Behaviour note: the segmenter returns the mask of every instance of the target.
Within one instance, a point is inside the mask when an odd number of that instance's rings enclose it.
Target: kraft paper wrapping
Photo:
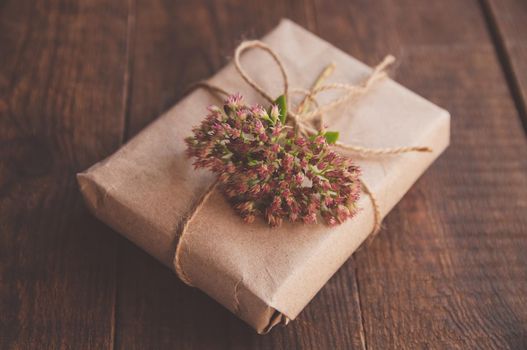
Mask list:
[[[374,216],[370,199],[363,194],[359,202],[361,210],[354,218],[339,226],[331,228],[323,224],[309,225],[286,223],[279,228],[271,228],[261,220],[247,225],[236,214],[218,192],[214,192],[190,222],[181,245],[181,265],[194,286],[202,290],[251,325],[260,333],[264,333],[277,323],[286,323],[297,315],[368,236],[372,229]],[[221,103],[207,91],[196,90],[159,118],[114,154],[78,176],[80,187],[88,206],[96,216],[173,270],[177,235],[183,220],[214,180],[213,175],[205,170],[193,170],[192,159],[186,159],[184,139],[206,114],[206,106]],[[341,142],[371,147],[430,146],[433,153],[414,153],[365,159],[354,157],[363,170],[363,179],[377,197],[383,217],[387,214],[424,171],[449,144],[449,113],[415,94],[391,80],[385,79],[352,104],[332,111],[334,122],[329,124],[329,130],[340,130]],[[329,63],[336,63],[336,70],[328,82],[358,83],[371,72],[370,68],[288,20],[284,20],[262,40],[273,48],[283,61],[293,87],[310,87],[317,76]],[[249,73],[273,96],[280,96],[282,83],[276,66],[263,51],[253,50],[242,56],[242,63]],[[239,76],[231,63],[209,80],[230,92],[241,92],[248,103],[264,103],[261,99]],[[333,99],[338,92],[326,93],[325,99]]]

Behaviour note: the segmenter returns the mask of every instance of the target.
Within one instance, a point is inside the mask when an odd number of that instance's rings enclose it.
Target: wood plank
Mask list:
[[[185,2],[139,1],[134,5],[133,57],[128,136],[135,134],[145,125],[177,101],[191,82],[204,78],[211,74],[219,65],[217,50],[213,30],[210,24],[210,10],[206,4]],[[173,273],[129,242],[120,247],[118,270],[118,289],[116,309],[116,349],[172,348],[183,349],[199,344],[206,349],[227,345],[225,318],[228,314],[210,298],[182,284]]]
[[[431,2],[382,0],[374,3],[363,1],[347,4],[337,1],[320,1],[317,12],[321,34],[360,59],[373,64],[390,51],[400,58],[396,74],[397,80],[452,112],[452,144],[448,150],[411,190],[385,221],[386,228],[370,247],[359,252],[354,256],[367,348],[527,348],[527,144],[518,115],[477,1],[452,1]]]
[[[128,4],[123,1],[50,1],[41,2],[25,1],[3,1],[0,12],[0,308],[0,349],[57,349],[61,348],[88,349],[110,348],[113,343],[113,310],[115,295],[115,260],[114,247],[115,235],[90,215],[84,207],[74,177],[75,173],[109,154],[119,146],[123,130],[123,87],[125,71]]]
[[[497,50],[499,51],[502,65],[508,77],[509,86],[516,101],[516,105],[522,118],[524,128],[527,132],[527,25],[527,2],[520,0],[482,0],[483,8],[488,18],[490,30],[495,36],[497,43]]]

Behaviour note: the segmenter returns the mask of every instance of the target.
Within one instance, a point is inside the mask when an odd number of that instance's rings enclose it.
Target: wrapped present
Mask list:
[[[285,221],[278,227],[272,227],[260,217],[249,224],[241,218],[218,188],[210,189],[216,178],[215,174],[203,169],[196,170],[186,153],[185,138],[192,134],[192,127],[200,123],[209,105],[218,103],[217,98],[206,89],[195,90],[142,131],[114,154],[78,175],[78,181],[88,207],[100,219],[173,270],[187,283],[204,291],[261,333],[265,333],[275,325],[294,319],[339,268],[372,232],[372,228],[387,214],[425,170],[449,145],[450,114],[388,78],[375,83],[362,95],[327,112],[328,129],[339,131],[341,142],[369,148],[382,149],[425,144],[432,152],[369,155],[351,154],[371,195],[362,195],[356,204],[359,209],[354,217],[336,226],[330,226],[321,220],[316,225]],[[373,73],[370,68],[288,20],[282,20],[279,26],[261,40],[281,59],[291,87],[311,87],[317,76],[330,62],[335,65],[335,72],[326,80],[330,83],[358,84]],[[241,58],[245,70],[270,96],[279,96],[282,92],[281,76],[274,59],[263,51],[251,50]],[[263,103],[261,96],[242,79],[232,62],[207,81],[228,91],[241,92],[249,103]],[[336,98],[341,91],[330,90],[318,99],[321,105]]]

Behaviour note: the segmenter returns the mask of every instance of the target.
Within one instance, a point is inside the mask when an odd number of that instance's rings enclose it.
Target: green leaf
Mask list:
[[[337,141],[339,137],[339,132],[335,131],[328,131],[324,133],[324,136],[328,144],[335,144]]]
[[[280,113],[280,117],[279,117],[282,124],[285,124],[287,115],[287,103],[285,95],[281,95],[276,99],[274,103],[278,106]]]

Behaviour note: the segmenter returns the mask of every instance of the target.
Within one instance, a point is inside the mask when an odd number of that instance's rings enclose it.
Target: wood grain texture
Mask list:
[[[55,348],[90,349],[302,349],[527,348],[527,140],[519,120],[525,106],[524,61],[524,3],[520,0],[446,0],[437,2],[413,0],[295,1],[188,1],[138,0],[48,1],[36,3],[10,0],[0,4],[0,349]],[[169,270],[90,216],[82,206],[73,174],[114,151],[119,145],[180,99],[189,83],[210,76],[226,62],[240,39],[260,37],[276,25],[281,17],[288,17],[372,66],[388,53],[398,56],[395,79],[452,112],[452,145],[388,216],[381,236],[347,262],[292,324],[262,337],[200,291],[184,286]]]
[[[507,75],[510,89],[522,118],[524,128],[527,132],[527,2],[520,0],[482,0],[482,5],[489,22],[489,26],[495,37],[496,48],[500,54],[500,58],[505,72]]]
[[[388,50],[400,57],[396,78],[406,86],[449,110],[452,114],[452,144],[447,151],[418,182],[385,221],[386,228],[372,245],[355,255],[358,288],[368,348],[461,348],[525,348],[527,344],[527,202],[527,143],[501,67],[477,2],[463,1],[422,2],[416,1],[376,1],[377,9],[368,2],[356,2],[345,7],[339,2],[323,2],[317,9],[319,14],[334,21],[319,21],[321,36],[340,41],[339,47],[372,64]],[[373,21],[384,24],[380,26],[370,26]],[[367,38],[378,44],[370,47]]]
[[[0,10],[0,294],[0,349],[101,349],[111,347],[113,342],[113,316],[115,281],[114,233],[94,219],[84,208],[75,180],[75,173],[114,151],[122,139],[123,119],[121,104],[123,88],[123,61],[126,57],[127,5],[119,2],[88,1],[3,1]]]

